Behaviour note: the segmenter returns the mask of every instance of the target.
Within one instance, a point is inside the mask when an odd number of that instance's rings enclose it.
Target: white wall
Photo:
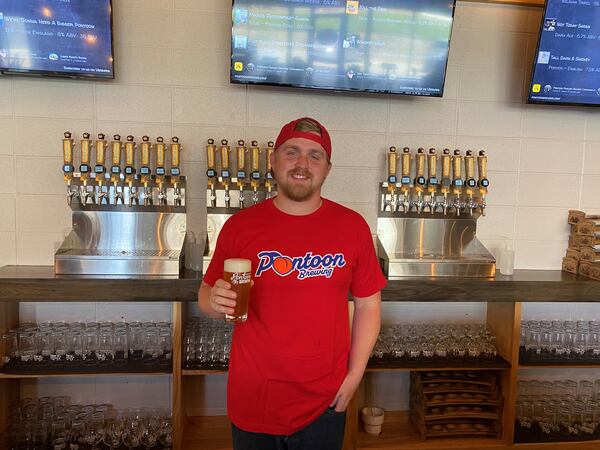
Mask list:
[[[60,170],[62,132],[70,129],[78,140],[84,131],[157,136],[179,135],[184,147],[184,171],[189,177],[188,207],[190,228],[201,233],[205,230],[205,144],[208,137],[268,141],[285,121],[304,115],[314,115],[331,130],[334,148],[332,170],[324,195],[362,212],[375,233],[377,185],[384,177],[385,150],[389,145],[488,150],[491,185],[487,217],[480,219],[478,235],[493,252],[508,239],[514,242],[517,268],[559,269],[567,239],[566,212],[573,207],[592,212],[600,212],[600,111],[590,108],[526,106],[524,100],[542,8],[463,2],[457,4],[444,99],[434,99],[379,95],[358,95],[232,85],[228,82],[230,2],[222,0],[114,0],[116,81],[94,82],[0,77],[0,228],[0,264],[53,264],[53,254],[70,224],[70,213],[65,200],[65,189]],[[399,319],[411,313],[407,306],[388,307]],[[45,311],[34,306],[25,311],[41,319]],[[82,305],[80,310],[70,309],[68,314],[87,314],[90,306]],[[438,314],[457,311],[456,306],[447,305]],[[485,317],[485,307],[466,307],[478,309],[479,318]]]

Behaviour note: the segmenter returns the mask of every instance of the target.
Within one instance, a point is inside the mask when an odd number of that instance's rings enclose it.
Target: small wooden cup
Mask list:
[[[379,435],[381,432],[381,426],[384,421],[384,411],[382,408],[374,406],[369,407],[363,407],[361,410],[361,415],[364,429],[367,434],[375,435]]]

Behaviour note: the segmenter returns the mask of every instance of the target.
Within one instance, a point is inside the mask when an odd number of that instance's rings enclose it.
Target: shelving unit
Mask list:
[[[376,437],[368,436],[359,429],[357,399],[352,402],[347,415],[345,450],[377,448],[430,449],[470,448],[474,449],[503,448],[513,444],[517,379],[520,370],[544,367],[600,367],[595,365],[567,366],[537,366],[519,365],[518,354],[522,302],[600,302],[600,286],[598,282],[557,271],[516,271],[512,277],[498,276],[493,279],[413,278],[390,281],[382,293],[383,302],[487,302],[487,324],[495,335],[500,359],[493,362],[477,362],[436,365],[419,364],[414,367],[394,364],[368,367],[368,371],[394,371],[456,369],[497,370],[504,399],[502,439],[462,438],[421,440],[410,426],[406,413],[387,412],[382,436]],[[175,450],[217,450],[230,448],[229,425],[226,417],[212,417],[186,416],[185,409],[191,407],[195,397],[186,393],[186,386],[200,389],[205,377],[223,374],[222,370],[182,370],[182,334],[187,318],[183,304],[196,301],[202,274],[187,271],[179,279],[159,278],[100,278],[54,277],[53,267],[28,267],[9,266],[0,269],[0,333],[15,327],[19,324],[19,302],[82,302],[130,302],[143,301],[172,302],[173,350],[172,383]],[[18,375],[0,374],[0,449],[6,448],[6,433],[8,425],[8,405],[18,399],[20,379],[51,377],[111,376],[99,373],[86,375],[55,374]],[[527,449],[542,449],[551,446],[567,450],[597,448],[599,441],[544,444],[514,444]],[[6,355],[6,348],[0,348],[0,358]]]

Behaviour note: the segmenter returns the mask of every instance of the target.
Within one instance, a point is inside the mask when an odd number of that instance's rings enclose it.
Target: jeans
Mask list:
[[[346,412],[337,412],[329,407],[321,416],[301,430],[289,436],[272,435],[268,434],[248,432],[240,429],[232,423],[233,450],[342,450],[346,417]]]

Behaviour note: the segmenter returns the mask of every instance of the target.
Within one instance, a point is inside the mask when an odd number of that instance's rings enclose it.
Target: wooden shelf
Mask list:
[[[406,361],[385,363],[374,363],[370,361],[367,367],[367,371],[413,371],[444,370],[500,370],[507,369],[511,367],[510,363],[503,358],[499,356],[496,359],[488,361],[483,360],[479,361],[471,361],[467,360],[461,361],[447,361],[441,362],[435,361],[431,362],[419,361],[410,362]]]
[[[182,371],[182,375],[185,376],[211,375],[227,373],[227,371],[225,370],[213,369],[183,369]]]
[[[543,369],[541,368],[564,369],[596,369],[600,368],[600,364],[543,364],[537,365],[523,364],[519,364],[519,369]]]
[[[600,440],[592,440],[588,441],[582,441],[560,442],[536,443],[517,443],[513,444],[513,447],[523,448],[529,450],[541,450],[550,448],[554,449],[555,448],[563,450],[571,450],[596,449],[600,448]]]
[[[171,375],[171,372],[115,372],[89,373],[75,373],[53,374],[48,373],[28,374],[12,374],[0,373],[0,379],[27,379],[50,378],[77,378],[84,377],[82,378],[111,376],[160,376]]]
[[[185,271],[179,278],[158,276],[152,277],[80,276],[66,276],[54,275],[54,266],[5,266],[0,269],[0,301],[39,302],[144,302],[159,301],[163,302],[182,301],[196,301],[201,279],[201,272]]]
[[[596,281],[559,271],[531,270],[517,270],[513,276],[498,275],[492,278],[408,277],[396,280],[390,280],[382,292],[382,301],[407,302],[547,302],[551,301],[568,302],[600,302],[600,283]],[[185,271],[179,278],[167,277],[134,277],[101,276],[97,277],[83,276],[55,276],[53,266],[5,266],[0,269],[0,301],[53,301],[58,302],[107,301],[170,301],[195,302],[202,277],[201,272]]]
[[[389,280],[387,285],[382,292],[382,301],[446,302],[596,302],[600,302],[600,285],[598,281],[559,271],[533,270],[518,270],[511,276],[497,275],[493,278],[454,278],[432,277],[407,277],[395,280]]]
[[[506,447],[500,439],[495,438],[459,437],[422,439],[410,424],[408,420],[408,413],[403,411],[397,412],[392,411],[386,413],[381,435],[377,436],[367,435],[362,428],[362,424],[359,424],[357,436],[357,443],[356,448],[363,450],[396,450],[400,449],[404,450],[415,449],[441,450],[458,449],[493,449]]]

